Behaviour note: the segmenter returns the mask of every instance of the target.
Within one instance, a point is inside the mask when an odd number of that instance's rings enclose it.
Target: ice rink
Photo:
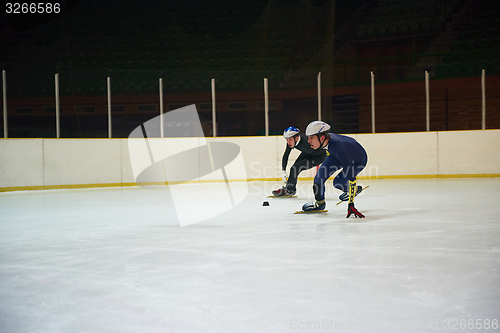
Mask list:
[[[248,187],[248,196],[241,204],[217,217],[185,227],[180,227],[168,187],[143,188],[135,187],[0,193],[0,333],[53,332],[148,332],[356,332],[499,332],[500,307],[500,178],[488,179],[359,180],[358,184],[371,186],[356,198],[356,206],[366,219],[345,219],[346,203],[336,206],[338,193],[328,182],[327,203],[328,213],[312,215],[293,215],[305,203],[312,200],[311,181],[299,181],[298,198],[265,198],[280,182],[239,183]],[[206,185],[216,193],[224,185]],[[197,211],[197,203],[193,202],[192,209]]]

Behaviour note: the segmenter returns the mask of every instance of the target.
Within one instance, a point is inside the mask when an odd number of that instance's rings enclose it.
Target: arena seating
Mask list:
[[[421,130],[422,116],[412,114],[424,107],[422,96],[408,83],[423,81],[423,69],[430,71],[432,79],[478,78],[484,68],[488,76],[500,75],[499,19],[486,0],[419,0],[411,1],[389,0],[332,0],[180,1],[160,1],[147,4],[131,0],[81,0],[63,15],[39,25],[16,31],[9,37],[1,39],[0,52],[2,67],[8,74],[8,98],[45,98],[51,101],[54,94],[54,73],[60,73],[60,92],[62,97],[98,97],[105,102],[107,77],[111,77],[111,88],[113,96],[155,96],[158,92],[158,78],[163,77],[164,93],[178,95],[205,95],[197,99],[205,101],[210,93],[210,79],[216,78],[217,92],[233,93],[236,98],[257,92],[262,95],[263,77],[269,78],[269,87],[272,92],[284,92],[301,89],[304,96],[315,91],[317,72],[323,72],[323,87],[331,89],[350,87],[354,88],[331,99],[324,113],[340,124],[339,131],[370,131],[369,116],[369,99],[370,71],[375,73],[377,84],[393,84],[394,89],[377,102],[379,129],[383,131],[402,131]],[[476,96],[478,92],[455,93],[443,84],[435,96],[433,122],[436,130],[458,128],[464,123],[466,128],[477,128],[477,114],[470,124],[463,116],[455,117],[452,108],[461,103],[460,96]],[[317,102],[314,98],[303,104],[312,109]],[[273,120],[274,133],[284,125]],[[303,118],[303,110],[293,110],[294,116]],[[426,58],[436,59],[433,64],[424,63]]]

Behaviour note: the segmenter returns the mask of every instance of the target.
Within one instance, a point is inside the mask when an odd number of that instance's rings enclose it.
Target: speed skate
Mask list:
[[[357,192],[355,197],[367,188],[370,186],[366,186],[362,188],[361,191]],[[337,206],[344,202],[346,202],[349,200],[343,200],[339,201],[336,205]]]

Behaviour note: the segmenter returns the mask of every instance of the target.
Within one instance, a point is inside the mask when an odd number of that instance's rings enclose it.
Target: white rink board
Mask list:
[[[120,144],[121,154],[120,158],[121,176],[121,183],[125,184],[130,183],[134,183],[135,181],[132,168],[130,161],[130,155],[128,145],[126,140],[120,139]]]
[[[411,175],[434,175],[438,174],[438,167],[437,132],[424,132],[422,133],[375,134],[360,134],[353,137],[366,149],[368,156],[368,162],[367,166],[360,175],[360,177],[394,176]]]
[[[488,130],[486,131],[470,131],[448,132],[438,132],[439,170],[439,174],[475,174],[479,173],[490,174],[496,174],[500,173],[500,130]]]
[[[9,190],[56,186],[81,186],[131,185],[135,183],[130,157],[128,139],[0,139],[0,189]],[[368,154],[368,165],[359,177],[377,178],[382,177],[418,177],[487,175],[494,176],[500,174],[500,130],[480,131],[430,132],[408,133],[371,134],[351,135],[364,146]],[[281,180],[281,160],[285,147],[285,141],[281,135],[268,137],[228,137],[197,139],[198,144],[209,142],[231,142],[240,147],[248,180]],[[165,145],[169,146],[169,153],[182,151],[183,140],[193,141],[193,138],[176,139],[149,139],[153,147]],[[294,149],[287,166],[287,172],[300,153]],[[314,176],[315,169],[300,174],[302,179]],[[221,177],[212,176],[208,180],[222,181]],[[196,164],[184,167],[196,168]]]
[[[43,139],[2,139],[0,142],[0,187],[23,186],[40,186],[44,184],[43,179],[44,166],[43,155]]]
[[[121,151],[120,144],[120,140],[96,139],[44,139],[44,185],[51,185],[82,184],[94,184],[121,183],[121,172],[120,157]]]
[[[211,138],[207,139],[207,142],[228,142],[236,144],[240,147],[243,157],[246,170],[247,178],[251,179],[270,178],[274,178],[278,177],[278,171],[280,175],[281,167],[278,168],[277,160],[282,157],[277,148],[277,144],[279,137],[273,136],[268,137],[231,137]]]

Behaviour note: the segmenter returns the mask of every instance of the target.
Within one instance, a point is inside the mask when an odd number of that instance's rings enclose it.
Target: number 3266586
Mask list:
[[[60,3],[45,3],[6,3],[5,9],[7,14],[51,14],[56,13],[54,14],[60,13],[61,9]]]

